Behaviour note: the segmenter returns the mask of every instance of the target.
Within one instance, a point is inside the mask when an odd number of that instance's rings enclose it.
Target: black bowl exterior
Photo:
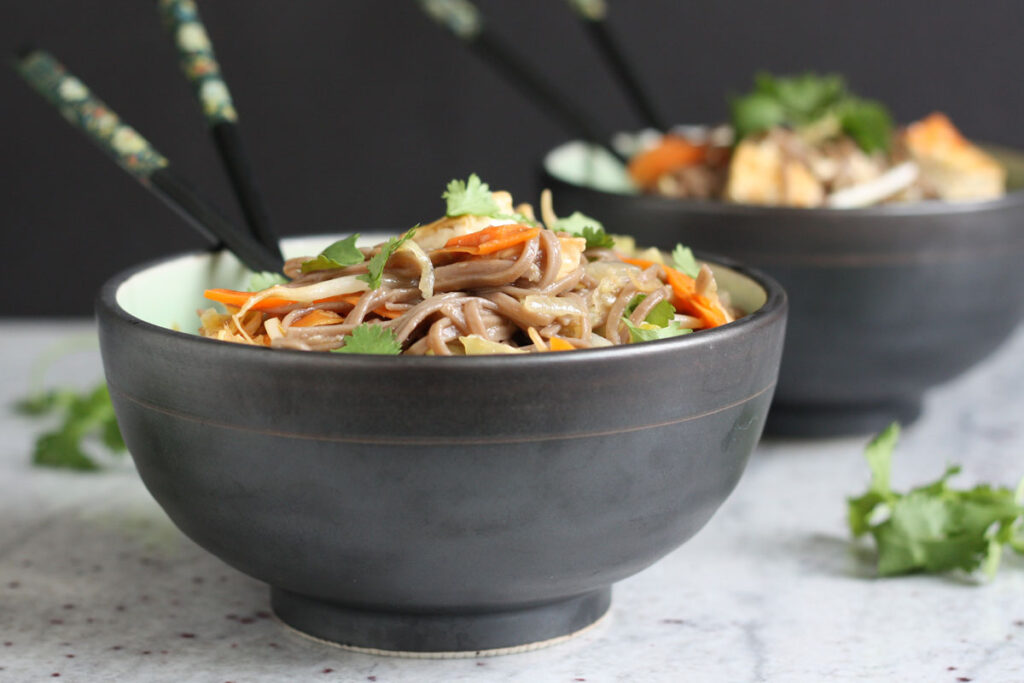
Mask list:
[[[755,274],[770,296],[762,310],[734,324],[681,338],[626,347],[555,354],[453,358],[353,356],[244,347],[162,329],[132,317],[115,304],[116,289],[130,273],[116,278],[103,289],[97,307],[104,365],[119,423],[145,484],[174,522],[192,539],[233,566],[272,585],[281,617],[327,638],[352,645],[409,650],[489,649],[556,637],[594,621],[606,607],[609,584],[651,564],[699,530],[734,487],[761,432],[776,381],[786,316],[785,294],[776,284]],[[460,617],[519,613],[533,607],[540,616],[495,629],[466,627]],[[337,626],[355,612],[423,617],[411,628],[362,620],[360,629]],[[555,620],[543,611],[559,602],[579,618]],[[447,634],[429,625],[459,623]],[[303,599],[327,607],[318,611],[303,608]]]
[[[610,231],[634,235],[639,243],[670,249],[677,243],[722,254],[770,272],[789,292],[791,311],[780,378],[768,424],[769,432],[812,436],[875,432],[893,419],[912,420],[918,415],[924,390],[954,377],[990,354],[1016,328],[1024,313],[1024,192],[1014,192],[999,200],[971,203],[923,203],[842,210],[765,207],[609,194],[567,183],[545,174],[543,182],[551,187],[561,207],[599,216]]]

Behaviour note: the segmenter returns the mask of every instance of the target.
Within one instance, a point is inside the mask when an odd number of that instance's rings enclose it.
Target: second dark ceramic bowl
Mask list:
[[[194,330],[204,287],[242,285],[245,272],[229,254],[195,253],[132,269],[105,284],[97,303],[103,361],[119,423],[144,483],[177,526],[199,544],[234,567],[272,585],[272,606],[283,621],[304,632],[351,647],[404,652],[477,652],[555,641],[592,624],[608,610],[611,584],[647,566],[697,533],[734,487],[761,432],[777,377],[786,316],[785,294],[771,279],[743,268],[716,266],[721,287],[752,314],[722,328],[658,342],[566,353],[445,358],[362,356],[264,349],[216,341],[175,330]],[[316,253],[331,239],[285,243],[291,255]]]
[[[981,202],[919,202],[846,210],[767,207],[622,194],[592,189],[551,171],[549,155],[541,183],[553,190],[556,204],[601,217],[609,231],[634,235],[639,243],[670,249],[678,242],[726,255],[769,272],[785,287],[790,297],[791,312],[779,383],[767,428],[772,433],[813,436],[875,432],[893,419],[910,422],[919,415],[925,390],[952,378],[990,354],[1016,328],[1024,313],[1024,222],[1024,156],[1005,150],[995,151],[1010,170],[1011,192],[1001,199]]]

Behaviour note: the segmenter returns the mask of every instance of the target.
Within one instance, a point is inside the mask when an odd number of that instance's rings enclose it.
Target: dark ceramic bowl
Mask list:
[[[622,194],[583,186],[564,155],[567,145],[547,157],[542,182],[554,192],[556,207],[570,207],[601,218],[610,230],[635,235],[638,242],[670,249],[678,242],[728,256],[767,271],[783,285],[790,297],[791,311],[779,383],[766,429],[772,433],[813,436],[874,432],[895,418],[907,423],[919,416],[924,390],[954,377],[991,353],[1016,328],[1024,311],[1024,197],[1024,156],[1005,150],[995,151],[1010,170],[1011,193],[994,201],[952,203],[931,201],[846,210],[767,207]]]
[[[560,639],[597,621],[609,607],[611,584],[648,566],[698,532],[733,489],[761,432],[777,377],[786,316],[785,293],[772,279],[737,266],[716,266],[721,286],[752,314],[722,328],[667,340],[623,347],[550,354],[448,358],[358,356],[264,349],[216,341],[175,330],[194,330],[204,287],[245,285],[244,271],[229,254],[194,253],[131,269],[103,286],[97,305],[103,361],[119,423],[144,483],[177,526],[199,544],[237,569],[272,585],[272,605],[279,618],[300,631],[347,646],[395,651],[440,652],[492,650]],[[288,254],[315,253],[331,239],[287,242]]]

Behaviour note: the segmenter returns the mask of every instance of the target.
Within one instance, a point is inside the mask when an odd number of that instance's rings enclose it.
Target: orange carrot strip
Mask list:
[[[704,296],[697,294],[695,280],[687,275],[673,268],[649,260],[621,257],[622,261],[645,269],[653,265],[659,265],[663,270],[667,282],[673,290],[674,298],[672,302],[678,311],[698,318],[703,321],[707,328],[717,327],[727,322],[725,315]]]
[[[454,237],[447,241],[444,247],[444,251],[457,252],[463,252],[476,255],[488,255],[531,240],[540,233],[540,228],[519,224],[507,224],[503,225],[491,226],[469,234]]]
[[[319,309],[315,309],[292,323],[292,327],[308,327],[339,324],[345,319],[334,311]]]
[[[575,347],[568,341],[562,338],[553,335],[549,340],[549,347],[550,351],[566,351],[575,350]]]
[[[209,289],[204,291],[204,297],[213,301],[240,308],[252,297],[258,292],[248,292],[225,289]],[[282,306],[290,305],[297,302],[281,297],[270,297],[257,302],[252,306],[252,310],[266,310]],[[343,295],[316,300],[312,303],[319,303],[345,300]]]
[[[629,174],[638,185],[645,188],[654,185],[661,176],[675,169],[698,164],[705,160],[707,152],[707,145],[698,145],[673,135],[665,135],[657,146],[639,153],[631,159],[628,165]]]

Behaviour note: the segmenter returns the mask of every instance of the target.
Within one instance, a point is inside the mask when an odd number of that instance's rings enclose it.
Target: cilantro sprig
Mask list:
[[[628,304],[623,314],[622,320],[629,331],[632,342],[651,341],[689,334],[692,330],[684,327],[678,322],[674,320],[675,308],[669,301],[661,301],[650,309],[643,322],[638,325],[632,322],[629,318],[647,295],[638,293]]]
[[[92,456],[103,451],[93,446],[101,446],[115,454],[123,453],[126,449],[114,412],[107,386],[102,382],[85,391],[67,388],[47,389],[44,383],[48,370],[60,359],[70,354],[95,348],[99,343],[94,333],[70,336],[43,350],[33,364],[31,371],[31,389],[29,395],[12,406],[15,412],[34,419],[48,419],[58,427],[40,435],[34,445],[32,460],[35,465],[88,471],[101,470],[101,465]]]
[[[775,76],[765,73],[756,75],[754,88],[750,93],[733,99],[731,103],[732,123],[738,139],[767,130],[776,126],[789,126],[797,129],[815,126],[840,131],[850,135],[862,149],[868,152],[888,149],[893,125],[889,112],[882,103],[857,97],[849,91],[843,78],[835,74],[820,75],[809,72],[798,76]]]
[[[673,263],[676,269],[692,278],[696,278],[700,272],[700,267],[691,249],[680,244],[677,244],[672,253],[672,257]]]
[[[446,215],[452,217],[467,215],[493,216],[498,213],[500,209],[493,197],[488,184],[483,182],[476,173],[472,173],[466,181],[454,179],[449,182],[446,190],[441,196],[447,202]]]
[[[331,351],[337,353],[371,354],[380,355],[397,355],[401,353],[402,348],[394,331],[379,324],[369,323],[363,323],[353,329],[350,335],[346,338],[345,345]]]
[[[311,272],[345,267],[362,263],[364,259],[363,253],[357,248],[356,243],[361,234],[357,233],[333,243],[324,249],[316,258],[301,263],[301,270],[303,274]]]
[[[415,235],[418,226],[409,229],[403,236],[389,238],[381,248],[368,262],[368,273],[359,275],[356,278],[367,282],[371,290],[379,289],[382,282],[383,271],[388,261],[401,246]]]
[[[449,218],[465,215],[472,215],[512,220],[525,225],[536,226],[537,222],[522,213],[504,213],[494,199],[488,184],[483,182],[476,173],[472,173],[466,181],[454,179],[448,183],[446,191],[442,194],[442,198],[446,200],[446,214]]]
[[[33,463],[40,466],[88,471],[99,470],[100,466],[88,453],[84,445],[93,440],[101,443],[112,452],[118,454],[123,453],[126,448],[116,420],[106,384],[101,383],[91,390],[83,392],[68,389],[50,390],[38,393],[15,404],[15,410],[23,415],[33,417],[59,416],[59,425],[57,429],[44,433],[37,438],[32,457]]]
[[[950,466],[938,480],[901,494],[891,489],[892,454],[899,437],[899,426],[894,422],[871,441],[864,452],[871,472],[869,488],[862,496],[848,499],[848,523],[855,538],[870,533],[878,546],[878,575],[889,576],[919,572],[978,571],[991,577],[997,570],[1005,545],[1024,555],[1024,480],[1015,492],[1007,488],[983,484],[964,490],[950,488],[948,481],[961,471],[958,466]]]
[[[623,320],[629,331],[632,343],[659,340],[689,334],[694,330],[685,328],[678,322],[673,320],[664,326],[659,326],[646,322],[639,325],[632,323],[629,319],[624,317]]]
[[[614,238],[607,234],[602,224],[595,219],[577,211],[567,217],[560,218],[549,228],[556,232],[563,232],[586,239],[586,249],[599,248],[614,248]]]

